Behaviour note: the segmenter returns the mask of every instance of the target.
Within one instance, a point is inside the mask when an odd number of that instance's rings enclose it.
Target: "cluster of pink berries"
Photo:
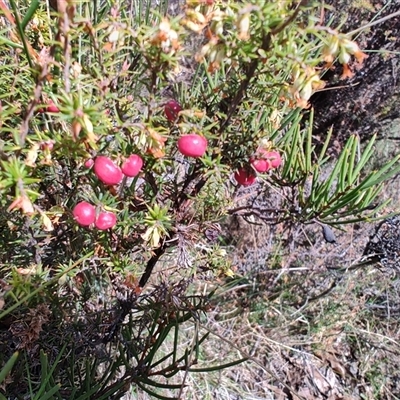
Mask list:
[[[272,150],[269,151],[261,148],[257,152],[254,158],[250,159],[250,166],[247,168],[240,168],[234,175],[235,179],[240,185],[247,186],[253,184],[256,179],[256,172],[263,173],[280,166],[282,162],[279,152]],[[207,140],[202,136],[196,134],[182,135],[178,140],[178,149],[183,155],[191,157],[201,157],[205,154],[207,147]],[[166,118],[171,122],[175,122],[177,119],[182,108],[178,102],[172,99],[166,103],[164,109]]]
[[[107,185],[115,185],[119,184],[122,180],[124,176],[130,177],[134,177],[138,175],[141,170],[143,166],[143,160],[138,154],[133,154],[128,157],[120,167],[115,164],[109,157],[105,156],[97,156],[94,160],[90,159],[85,162],[85,167],[90,168],[93,166],[94,173],[100,181]]]
[[[96,208],[91,204],[85,201],[83,201],[75,205],[73,211],[73,215],[77,223],[81,226],[89,226],[94,223],[95,227],[100,230],[106,230],[116,226],[117,218],[114,212],[101,211],[96,216]]]
[[[109,157],[103,156],[97,156],[94,160],[90,159],[85,162],[85,167],[89,168],[93,167],[94,173],[100,181],[107,185],[114,185],[119,184],[122,180],[124,175],[127,177],[134,177],[138,175],[142,168],[143,164],[143,159],[138,155],[132,153],[124,162],[121,167],[117,166]],[[116,215],[112,212],[100,212],[96,217],[96,210],[94,206],[87,202],[84,201],[77,204],[73,210],[73,215],[75,219],[80,226],[88,226],[94,223],[94,224],[97,229],[104,230],[112,228],[116,225],[117,219]]]
[[[282,159],[278,151],[273,150],[259,149],[254,157],[250,159],[250,166],[246,168],[241,168],[235,173],[234,177],[237,182],[241,185],[246,186],[252,185],[256,180],[256,172],[263,173],[267,172],[272,169],[278,168],[282,164]]]
[[[85,162],[85,167],[90,168],[92,167],[95,174],[100,181],[107,185],[116,185],[120,183],[124,176],[129,177],[134,177],[139,174],[143,166],[143,160],[138,154],[131,154],[123,163],[120,167],[113,162],[109,157],[100,155],[94,159],[90,159]],[[251,160],[248,168],[242,168],[237,171],[234,176],[238,184],[246,186],[253,184],[256,179],[256,172],[264,173],[271,169],[279,167],[282,161],[280,154],[276,151],[268,151],[261,148]],[[101,230],[105,230],[114,227],[117,221],[116,215],[111,212],[100,212],[96,217],[96,210],[94,206],[84,201],[79,203],[74,207],[73,212],[74,217],[78,224],[82,226],[89,226],[94,223],[95,227]],[[208,143],[206,137],[193,133],[180,136],[177,142],[178,149],[181,154],[188,157],[198,158],[203,156],[206,152]],[[176,100],[169,100],[165,105],[164,111],[167,119],[172,123],[176,121],[182,108]],[[54,103],[49,103],[47,111],[58,112],[53,109]]]

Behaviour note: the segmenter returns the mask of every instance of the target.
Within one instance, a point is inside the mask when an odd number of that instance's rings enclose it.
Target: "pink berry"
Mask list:
[[[121,168],[124,175],[128,176],[129,177],[134,177],[138,175],[140,171],[143,166],[143,160],[139,155],[133,154],[126,159]]]
[[[168,120],[168,121],[172,122],[176,121],[177,118],[179,113],[182,109],[181,105],[175,100],[171,99],[165,104],[164,109],[165,115]]]
[[[48,112],[59,113],[60,111],[59,109],[52,100],[50,100],[47,106],[47,110]]]
[[[40,113],[48,112],[59,113],[60,111],[58,107],[57,107],[53,101],[51,99],[47,101],[47,105],[43,108],[41,108],[37,111]]]
[[[251,159],[250,161],[255,170],[260,173],[264,173],[268,171],[272,167],[270,161],[265,159]]]
[[[256,175],[250,171],[244,168],[240,168],[234,175],[235,180],[241,185],[244,186],[248,186],[253,184],[256,180]]]
[[[97,229],[102,230],[106,230],[112,228],[116,225],[117,219],[116,215],[114,213],[110,212],[100,212],[95,222],[95,225]]]
[[[75,206],[73,210],[73,215],[78,224],[82,226],[88,226],[95,222],[96,215],[96,211],[94,206],[86,201],[82,201]]]
[[[207,141],[205,137],[195,134],[190,134],[182,136],[178,139],[178,148],[181,153],[182,154],[189,157],[201,157],[205,154],[207,147]]]
[[[84,164],[85,167],[89,169],[94,165],[94,160],[92,159],[87,159]]]
[[[123,175],[121,169],[117,166],[114,163],[111,159],[105,156],[97,156],[94,162],[94,172],[100,181],[107,185],[115,185],[121,182]]]
[[[276,168],[280,166],[282,162],[281,156],[280,156],[279,152],[275,151],[270,151],[265,154],[265,158],[270,162],[272,168]]]

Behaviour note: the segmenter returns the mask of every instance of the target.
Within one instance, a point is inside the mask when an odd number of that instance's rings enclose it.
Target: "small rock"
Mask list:
[[[336,238],[334,233],[332,229],[327,225],[322,225],[323,236],[326,242],[331,243],[336,243]]]

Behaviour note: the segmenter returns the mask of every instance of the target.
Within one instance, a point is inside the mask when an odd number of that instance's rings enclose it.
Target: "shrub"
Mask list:
[[[206,315],[211,294],[194,294],[192,283],[203,276],[209,279],[233,273],[220,244],[210,242],[208,233],[226,214],[255,215],[266,222],[321,223],[334,225],[375,218],[383,205],[370,210],[383,183],[400,170],[397,156],[377,171],[364,171],[373,152],[374,138],[363,148],[355,135],[349,138],[336,162],[328,153],[332,132],[328,132],[320,147],[312,141],[312,114],[303,116],[311,95],[324,86],[322,76],[338,56],[345,77],[351,74],[349,65],[353,55],[360,66],[365,56],[351,38],[316,22],[317,5],[304,0],[296,4],[255,0],[246,4],[229,0],[190,0],[176,17],[169,16],[166,9],[153,10],[151,2],[91,2],[67,0],[57,14],[45,8],[45,2],[10,1],[11,9],[0,3],[7,30],[2,32],[0,107],[1,144],[0,153],[1,258],[3,297],[0,318],[7,331],[2,333],[1,362],[5,365],[1,378],[10,397],[23,394],[35,398],[118,398],[132,383],[157,398],[167,398],[161,390],[182,391],[183,385],[167,381],[181,370],[194,371],[200,345],[208,337],[197,330],[192,344],[180,347],[181,325],[190,320],[197,326]],[[251,204],[237,206],[233,199],[241,189],[232,178],[235,174],[238,184],[257,183],[260,189],[271,187],[282,196],[279,209]],[[256,154],[278,154],[283,161],[259,175],[250,164]],[[77,223],[73,209],[84,201],[94,206],[96,223]],[[139,174],[123,175],[121,168],[133,153],[144,159]],[[177,150],[182,136],[206,139],[194,153]],[[175,270],[161,279],[156,279],[155,268],[168,255]],[[202,366],[197,370],[206,371],[244,361],[238,360],[219,366]],[[164,341],[172,337],[172,347],[166,354],[161,351]],[[7,372],[13,374],[14,384],[6,378]],[[328,176],[323,175],[327,165],[332,166]]]

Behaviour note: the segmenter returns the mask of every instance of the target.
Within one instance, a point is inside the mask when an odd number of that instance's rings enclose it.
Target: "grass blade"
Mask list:
[[[40,2],[39,0],[32,0],[28,10],[21,24],[21,27],[24,32],[25,30],[25,29],[28,24],[32,18],[39,6]]]
[[[176,397],[168,397],[160,395],[152,391],[145,386],[138,382],[137,381],[137,386],[153,398],[156,398],[162,400],[178,400],[178,398]]]
[[[221,364],[217,366],[201,368],[189,368],[188,371],[191,372],[209,372],[216,371],[231,367],[239,364],[244,362],[248,360],[248,358],[241,358],[243,359],[236,360],[232,362],[224,364]]]
[[[0,384],[2,383],[9,373],[13,367],[19,356],[19,352],[17,350],[6,363],[0,372]]]

